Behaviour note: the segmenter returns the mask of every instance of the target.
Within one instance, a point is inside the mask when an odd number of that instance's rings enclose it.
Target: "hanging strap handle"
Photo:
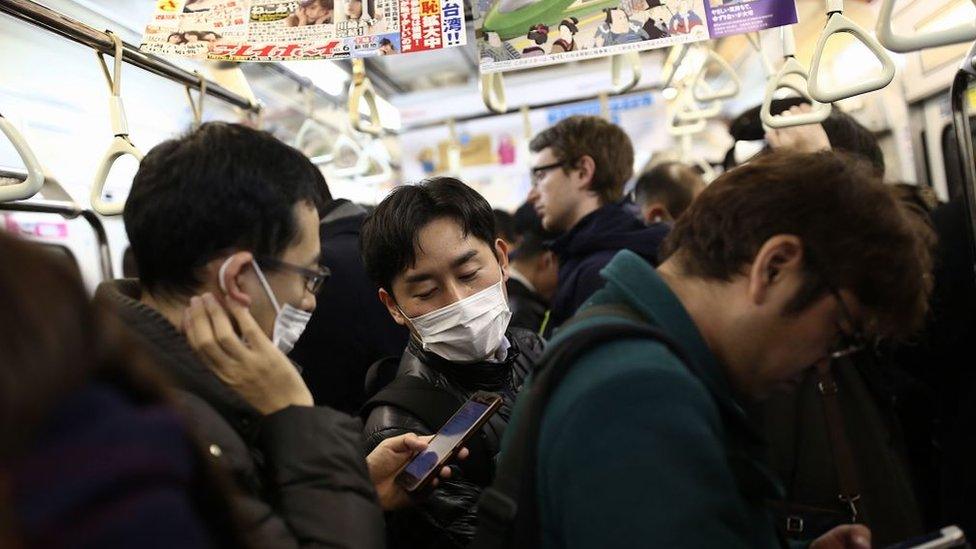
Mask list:
[[[843,0],[827,0],[827,10],[828,20],[825,28],[819,39],[812,59],[808,84],[808,92],[811,98],[823,103],[830,103],[884,88],[893,80],[895,73],[895,65],[891,58],[878,41],[850,19],[843,14]],[[841,33],[848,33],[864,44],[882,64],[881,74],[873,78],[861,80],[851,85],[831,89],[821,82],[821,71],[824,49],[829,37]]]
[[[203,106],[207,88],[207,80],[201,73],[195,72],[199,78],[198,98],[194,100],[190,87],[186,85],[185,89],[188,100],[190,104],[194,119],[194,128],[199,128],[203,121]]]
[[[107,216],[117,215],[121,214],[124,208],[124,201],[107,202],[103,200],[104,187],[109,173],[115,162],[123,156],[129,155],[141,162],[143,155],[129,140],[128,127],[125,112],[120,93],[121,85],[121,74],[124,46],[121,39],[114,33],[110,31],[105,32],[111,38],[114,44],[114,65],[111,74],[101,52],[96,53],[110,90],[109,109],[114,137],[108,148],[97,167],[90,197],[93,209],[100,214]]]
[[[612,90],[614,94],[623,94],[637,86],[641,77],[642,67],[638,51],[632,51],[611,56],[611,74]],[[625,66],[629,65],[631,76],[630,80],[624,84],[622,81],[622,73]]]
[[[313,164],[320,166],[331,162],[335,159],[334,148],[335,142],[334,133],[315,118],[313,101],[314,97],[314,90],[309,83],[302,86],[303,99],[306,116],[293,141],[294,147],[306,154],[311,154],[307,148],[309,144],[310,139],[317,135],[321,137],[328,143],[329,151],[309,157]]]
[[[838,386],[832,372],[832,363],[828,359],[817,363],[816,368],[818,382],[817,387],[821,396],[830,445],[837,476],[839,492],[838,499],[849,507],[851,523],[857,523],[859,516],[858,503],[860,499],[860,492],[854,457],[847,434],[842,411],[838,395]]]
[[[693,122],[699,120],[704,120],[718,116],[721,112],[722,105],[721,101],[716,100],[712,101],[710,105],[703,108],[697,107],[691,93],[687,89],[679,99],[677,105],[676,117],[679,122]]]
[[[692,94],[695,100],[702,102],[733,98],[740,92],[741,81],[738,75],[732,66],[720,55],[712,49],[708,47],[708,56],[702,65],[692,85]],[[706,75],[710,64],[713,63],[719,67],[723,73],[729,75],[730,79],[728,83],[722,88],[718,90],[714,90],[707,86]],[[705,87],[704,91],[701,90]]]
[[[336,140],[332,150],[333,159],[330,164],[330,171],[333,176],[342,178],[355,177],[366,173],[369,167],[369,162],[360,145],[345,133],[340,133]],[[344,148],[351,151],[355,154],[356,159],[356,163],[350,167],[342,168],[335,167],[335,161],[339,156],[339,152]]]
[[[110,37],[114,45],[114,56],[113,71],[110,73],[103,55],[100,51],[96,53],[110,92],[110,101],[109,106],[112,129],[115,136],[122,137],[128,137],[128,127],[121,95],[121,75],[124,45],[121,39],[113,31],[106,30],[106,34]]]
[[[707,127],[707,122],[705,118],[697,118],[694,123],[688,124],[679,123],[678,114],[676,109],[669,122],[668,131],[672,136],[677,136],[690,135],[702,132]]]
[[[946,29],[911,35],[900,35],[895,33],[892,26],[892,17],[896,0],[883,0],[879,14],[876,32],[879,43],[889,50],[900,53],[905,53],[954,44],[971,42],[976,40],[976,21],[971,21]]]
[[[671,87],[674,78],[677,73],[679,68],[684,61],[691,47],[687,42],[682,44],[673,46],[669,52],[661,71],[666,75],[661,86],[664,89]]]
[[[374,151],[377,146],[382,147],[382,143],[377,139],[372,142],[364,149],[364,153],[367,163],[367,168],[363,173],[356,176],[357,181],[362,184],[367,185],[382,184],[390,181],[394,176],[393,169],[388,159],[378,156]],[[369,173],[372,166],[376,166],[379,170],[375,173]]]
[[[29,199],[39,192],[45,182],[45,175],[39,161],[23,136],[9,120],[0,115],[0,133],[4,134],[23,162],[26,168],[26,177],[16,184],[0,186],[0,202],[4,202]]]
[[[507,110],[507,105],[503,73],[491,73],[489,74],[482,74],[479,82],[479,86],[483,102],[490,111],[499,114],[504,114]]]
[[[779,129],[810,124],[817,124],[828,118],[832,110],[832,105],[818,102],[811,98],[804,86],[808,80],[808,73],[795,57],[795,42],[792,27],[783,27],[781,31],[782,35],[784,56],[785,62],[776,75],[767,81],[763,103],[760,112],[760,117],[763,124],[770,128]],[[801,96],[810,99],[812,110],[808,113],[785,116],[781,115],[775,115],[771,112],[772,102],[776,91],[781,88],[791,89]]]
[[[376,93],[371,82],[366,73],[364,61],[360,59],[352,59],[352,76],[349,94],[348,109],[349,118],[353,128],[357,131],[374,135],[381,135],[383,131],[381,119],[376,100]],[[370,120],[368,123],[364,122],[360,114],[360,101],[365,99],[369,111],[368,115]]]

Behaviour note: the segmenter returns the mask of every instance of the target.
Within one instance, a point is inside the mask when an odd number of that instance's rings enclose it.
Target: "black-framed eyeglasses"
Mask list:
[[[306,290],[315,295],[317,295],[324,283],[331,276],[331,272],[327,267],[321,266],[316,269],[310,269],[269,257],[264,256],[257,258],[257,263],[270,269],[286,270],[297,273],[303,277]]]
[[[836,360],[854,354],[863,350],[867,347],[867,340],[864,336],[862,330],[858,328],[852,315],[841,297],[840,293],[835,289],[831,287],[831,293],[837,301],[841,314],[845,321],[854,331],[850,333],[845,332],[843,327],[838,327],[841,335],[829,352],[830,358]]]
[[[530,178],[533,186],[538,185],[546,174],[553,169],[566,166],[566,162],[561,161],[550,164],[530,168]]]

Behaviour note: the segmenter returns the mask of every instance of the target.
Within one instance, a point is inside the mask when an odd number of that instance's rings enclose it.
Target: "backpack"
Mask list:
[[[478,529],[471,549],[534,548],[541,546],[541,527],[536,490],[538,446],[543,413],[550,398],[580,356],[600,345],[623,339],[651,339],[664,345],[697,377],[701,378],[687,355],[672,338],[658,328],[647,323],[641,315],[623,304],[610,304],[590,307],[582,311],[565,324],[563,329],[595,316],[614,316],[620,320],[597,324],[580,331],[549,348],[533,374],[533,382],[523,392],[519,421],[509,434],[510,438],[496,470],[494,483],[483,491],[478,510]]]

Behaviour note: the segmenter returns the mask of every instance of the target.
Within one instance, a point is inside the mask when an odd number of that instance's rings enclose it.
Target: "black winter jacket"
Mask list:
[[[303,376],[317,404],[331,407],[354,415],[365,402],[363,390],[366,373],[371,364],[384,357],[399,354],[407,343],[408,330],[395,322],[377,296],[377,288],[367,276],[359,248],[359,237],[362,224],[366,217],[366,211],[347,200],[337,199],[328,206],[320,226],[322,254],[321,263],[331,270],[331,275],[317,296],[317,306],[306,329],[289,356],[303,367]]]
[[[658,266],[658,247],[671,229],[664,224],[646,226],[619,203],[604,206],[586,216],[567,232],[552,242],[551,249],[559,258],[558,288],[552,304],[551,316],[547,330],[557,328],[574,314],[579,307],[597,290],[603,287],[604,280],[599,273],[620,250],[627,249],[637,254],[654,266]]]
[[[252,546],[266,548],[319,547],[383,547],[383,529],[382,513],[366,469],[359,421],[329,408],[293,406],[266,416],[262,415],[216,377],[196,356],[181,333],[158,312],[138,301],[142,291],[136,280],[104,282],[97,290],[95,300],[106,303],[144,344],[157,364],[176,385],[178,401],[191,428],[210,455],[233,475],[240,492],[233,497],[236,512]]]
[[[494,462],[518,392],[544,350],[544,343],[535,333],[511,327],[506,334],[511,346],[505,361],[501,363],[456,364],[424,350],[412,339],[402,356],[397,376],[414,376],[422,378],[454,395],[462,402],[478,391],[489,391],[502,395],[503,403],[499,411],[491,417],[481,432],[490,459]],[[476,508],[483,487],[464,476],[463,462],[454,470],[459,474],[439,484],[438,489],[417,506],[388,515],[389,546],[399,548],[443,548],[468,547],[476,529]],[[366,422],[367,447],[371,449],[387,438],[411,432],[423,435],[435,433],[441,425],[426,425],[410,411],[388,405],[373,408]]]
[[[510,323],[511,327],[523,328],[538,334],[542,327],[548,308],[547,302],[538,294],[514,277],[510,277],[506,283],[507,297],[512,316]]]

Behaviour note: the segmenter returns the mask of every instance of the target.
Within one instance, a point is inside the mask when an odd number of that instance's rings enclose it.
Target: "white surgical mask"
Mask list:
[[[287,355],[292,349],[304,331],[311,317],[311,313],[297,308],[288,303],[280,305],[273,292],[263,272],[253,259],[252,265],[261,284],[276,311],[272,340],[278,349]],[[228,258],[219,270],[219,282],[222,289],[226,292],[224,277],[225,270],[232,258]]]
[[[484,360],[497,350],[501,343],[512,315],[509,309],[502,285],[504,277],[498,283],[469,297],[435,311],[416,317],[408,319],[419,337],[424,350],[438,355],[451,362],[476,362]]]

